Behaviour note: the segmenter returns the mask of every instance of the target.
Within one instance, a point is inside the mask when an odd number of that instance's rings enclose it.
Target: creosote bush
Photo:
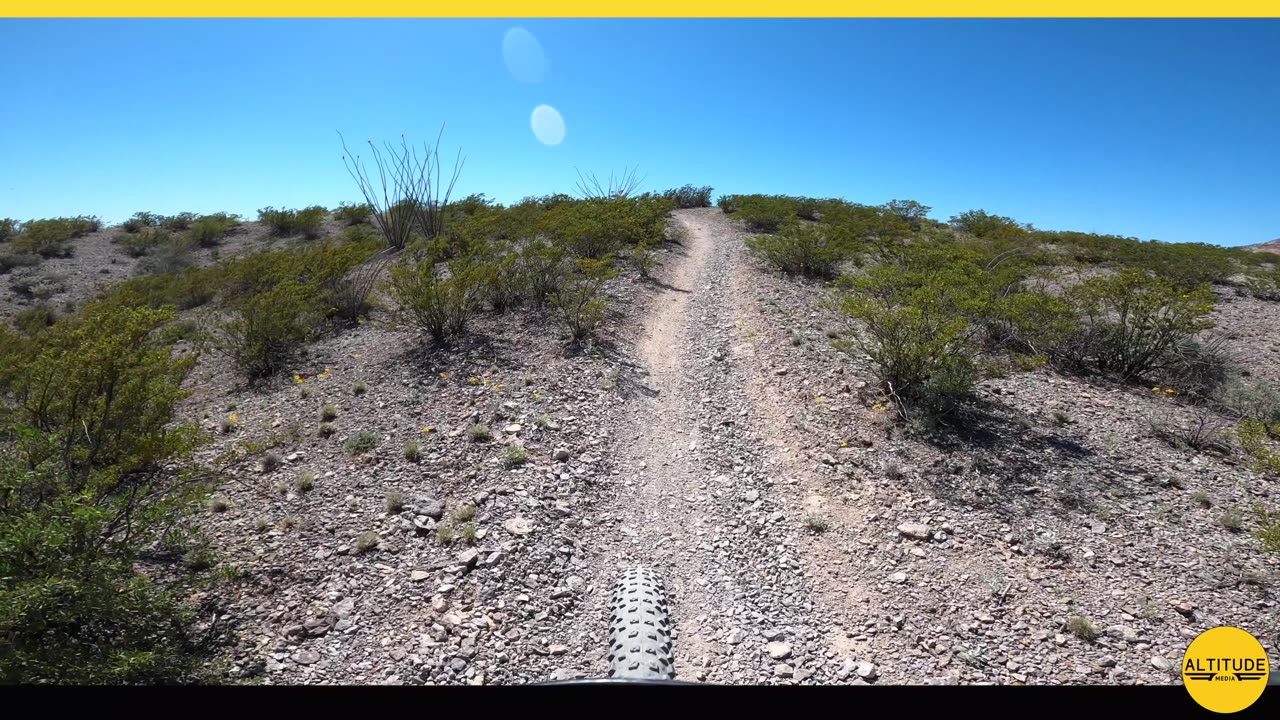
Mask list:
[[[674,188],[666,191],[663,196],[670,201],[673,207],[678,209],[710,207],[713,188],[709,186],[696,187],[688,184],[678,188]]]
[[[759,235],[747,239],[746,244],[763,262],[786,273],[821,278],[834,278],[841,263],[850,258],[856,246],[849,234],[838,227],[793,223],[781,226],[774,234]]]
[[[289,237],[301,235],[307,239],[315,239],[321,237],[324,222],[328,215],[327,209],[321,206],[313,206],[300,210],[266,208],[259,210],[259,221],[269,227],[272,235],[279,237]]]
[[[397,320],[436,341],[441,342],[464,332],[468,321],[476,311],[481,291],[479,270],[462,262],[449,263],[445,269],[437,269],[437,263],[431,258],[425,258],[413,264],[392,266],[389,290],[398,307]]]
[[[611,258],[607,257],[599,260],[579,259],[575,272],[570,275],[561,289],[550,296],[549,301],[556,310],[559,318],[574,342],[593,336],[608,311],[608,297],[604,290],[604,284],[618,273],[610,264]]]
[[[207,647],[193,633],[195,614],[168,580],[149,579],[136,571],[139,560],[159,557],[160,547],[181,548],[177,542],[190,515],[203,507],[205,483],[196,469],[183,470],[203,438],[196,427],[178,422],[177,405],[187,394],[181,387],[196,358],[176,357],[153,339],[156,331],[173,318],[172,312],[135,308],[95,308],[54,325],[38,342],[17,342],[0,328],[0,434],[9,439],[0,450],[0,633],[0,676],[5,683],[144,684],[199,681],[208,677]]]

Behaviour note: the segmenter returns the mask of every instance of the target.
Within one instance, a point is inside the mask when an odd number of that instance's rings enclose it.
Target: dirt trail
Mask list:
[[[762,415],[757,400],[747,389],[752,368],[739,362],[733,348],[744,342],[740,306],[731,283],[740,248],[727,236],[721,212],[711,209],[676,213],[687,234],[682,255],[669,259],[635,345],[653,394],[639,398],[628,408],[629,424],[615,450],[617,495],[602,516],[604,528],[590,544],[597,551],[589,562],[595,614],[603,611],[611,578],[625,565],[636,562],[653,566],[666,581],[676,630],[677,678],[724,683],[833,681],[842,661],[828,634],[836,622],[819,614],[804,557],[803,515],[786,459],[762,438],[777,428]]]

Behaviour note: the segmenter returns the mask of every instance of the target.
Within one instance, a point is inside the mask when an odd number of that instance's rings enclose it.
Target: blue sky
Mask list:
[[[388,139],[432,140],[444,121],[446,154],[462,149],[466,162],[459,193],[482,192],[502,201],[574,188],[577,168],[602,174],[639,165],[646,190],[705,183],[720,193],[757,192],[834,197],[869,203],[908,197],[932,206],[935,219],[977,207],[1046,228],[1237,245],[1280,238],[1280,21],[923,20],[8,20],[0,20],[0,217],[30,218],[86,213],[117,221],[139,210],[255,213],[261,206],[296,207],[357,199],[357,190],[343,167],[337,131],[352,145]],[[531,131],[531,112],[545,103],[565,119],[564,142],[545,146]],[[527,43],[506,62],[503,37],[515,27],[526,28],[542,51],[543,66]]]

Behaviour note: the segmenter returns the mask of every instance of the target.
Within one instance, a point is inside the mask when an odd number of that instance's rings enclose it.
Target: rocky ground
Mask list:
[[[408,334],[372,322],[314,347],[291,376],[263,388],[244,388],[220,358],[206,357],[192,379],[187,412],[219,433],[205,460],[246,442],[277,444],[279,466],[239,463],[200,522],[221,561],[238,573],[218,590],[219,621],[235,639],[225,655],[232,677],[274,684],[508,684],[605,675],[610,587],[622,568],[637,562],[657,569],[671,596],[678,678],[730,684],[903,683],[1175,683],[1184,647],[1202,630],[1227,623],[1253,632],[1280,663],[1280,617],[1275,586],[1280,566],[1250,534],[1253,504],[1280,505],[1280,489],[1229,456],[1178,450],[1153,436],[1150,421],[1189,422],[1195,412],[1164,392],[1084,381],[1043,370],[987,381],[979,388],[984,414],[946,441],[924,441],[889,420],[865,361],[833,347],[850,329],[823,301],[830,288],[768,273],[746,255],[740,230],[716,208],[676,212],[685,239],[667,247],[652,282],[627,274],[610,285],[616,300],[608,332],[594,347],[567,349],[551,317],[525,312],[482,316],[469,339],[453,348],[428,350]],[[1280,314],[1274,305],[1224,292],[1215,330],[1254,375],[1280,383]],[[344,445],[359,432],[375,433],[369,451],[352,456]],[[335,405],[331,436],[321,435],[322,406]],[[1096,639],[1079,638],[1080,617],[1097,627]],[[1244,532],[1228,529],[1222,518],[1239,511]],[[475,441],[467,430],[480,421],[492,437]],[[507,461],[514,446],[528,453],[522,465]]]

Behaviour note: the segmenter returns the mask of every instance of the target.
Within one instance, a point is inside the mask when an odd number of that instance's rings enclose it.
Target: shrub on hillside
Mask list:
[[[1076,362],[1124,379],[1139,378],[1174,365],[1174,349],[1197,333],[1213,325],[1205,318],[1213,309],[1215,296],[1206,288],[1186,289],[1178,287],[1168,280],[1135,270],[1127,270],[1115,275],[1092,278],[1068,291],[1068,299],[1081,312],[1081,333],[1076,337],[1072,355]]]
[[[884,209],[892,215],[909,224],[914,232],[920,230],[922,224],[927,218],[931,208],[913,200],[898,200],[894,199],[885,204]]]
[[[904,415],[912,408],[922,409],[931,414],[945,415],[956,409],[959,403],[971,395],[976,376],[976,331],[969,318],[973,298],[982,296],[982,276],[970,267],[927,268],[909,275],[901,267],[884,264],[851,281],[852,291],[843,297],[843,310],[850,317],[860,322],[862,331],[854,334],[853,344],[869,357],[883,390],[893,398]]]
[[[162,228],[144,228],[132,233],[122,233],[113,238],[112,242],[118,246],[128,256],[134,258],[140,258],[150,253],[160,245],[170,242],[173,236],[169,231]]]
[[[0,274],[4,274],[16,268],[31,267],[38,265],[42,262],[41,256],[33,253],[22,252],[6,249],[0,249]]]
[[[738,196],[736,213],[750,231],[761,233],[774,233],[784,224],[796,217],[797,201],[793,198],[781,196],[750,195],[752,196]]]
[[[180,469],[200,441],[197,428],[176,422],[182,382],[194,364],[194,357],[175,358],[151,338],[173,314],[138,308],[117,308],[53,326],[38,342],[18,343],[0,337],[0,395],[13,398],[0,415],[0,434],[12,440],[0,450],[0,578],[0,635],[5,639],[0,655],[0,679],[7,684],[145,684],[200,681],[208,678],[207,655],[194,633],[193,613],[162,585],[137,571],[137,563],[183,529],[183,523],[202,497],[202,486],[191,473]]]
[[[390,295],[398,306],[397,318],[400,322],[439,343],[465,332],[467,323],[476,310],[482,289],[480,269],[463,262],[445,263],[443,268],[438,267],[433,257],[427,257],[416,262],[392,267],[389,287]]]
[[[69,242],[100,229],[101,223],[97,217],[79,216],[27,221],[22,224],[20,233],[11,241],[14,251],[25,254],[35,254],[45,258],[70,256],[73,252]]]
[[[751,237],[746,240],[747,247],[767,264],[786,273],[823,278],[835,277],[840,264],[849,258],[856,249],[856,244],[847,232],[838,227],[797,223],[793,222],[783,226],[776,233]]]
[[[550,295],[549,302],[557,311],[558,316],[573,341],[580,341],[594,335],[608,310],[608,298],[604,291],[604,284],[618,273],[612,266],[612,258],[606,257],[594,260],[582,259],[577,261],[575,271],[569,274],[560,290]]]
[[[316,239],[322,234],[324,222],[328,214],[327,209],[321,206],[312,206],[301,210],[277,209],[270,207],[259,210],[259,221],[267,226],[274,237],[289,237],[301,235],[308,239]]]
[[[16,220],[9,218],[0,219],[0,244],[13,238],[18,232],[20,225]]]
[[[189,229],[196,220],[198,216],[192,212],[183,212],[170,216],[163,216],[160,220],[161,226],[172,231],[183,231]]]
[[[674,188],[666,191],[663,196],[670,201],[673,207],[679,209],[710,207],[713,188],[709,186],[696,187],[689,184],[678,188]]]
[[[979,238],[998,239],[1014,239],[1027,237],[1029,232],[1027,228],[1011,218],[990,214],[983,210],[970,210],[952,217],[949,222],[957,229]]]
[[[216,246],[239,225],[239,217],[226,213],[216,213],[199,217],[190,225],[190,238],[198,247],[208,249]]]
[[[121,224],[121,228],[126,232],[131,233],[135,233],[147,228],[152,228],[161,225],[163,221],[163,217],[157,214],[145,211],[141,211],[136,213]]]
[[[186,237],[178,236],[167,238],[151,249],[149,253],[138,262],[135,272],[142,275],[155,275],[181,272],[195,266],[196,262],[193,252],[193,241]]]
[[[722,195],[717,200],[717,206],[725,214],[731,214],[737,212],[739,208],[737,195]]]
[[[243,298],[232,305],[230,317],[218,326],[217,347],[232,358],[238,368],[250,379],[262,378],[286,369],[295,359],[299,351],[317,330],[316,291],[314,287],[306,286],[294,281],[286,281],[270,290]]]
[[[13,272],[10,278],[10,288],[18,295],[25,298],[33,298],[39,300],[46,300],[52,296],[66,291],[68,287],[67,277],[63,274],[48,272],[44,272],[29,268],[24,268]]]
[[[371,217],[372,211],[367,203],[349,203],[343,202],[334,211],[334,219],[347,226],[351,226],[369,223]]]

